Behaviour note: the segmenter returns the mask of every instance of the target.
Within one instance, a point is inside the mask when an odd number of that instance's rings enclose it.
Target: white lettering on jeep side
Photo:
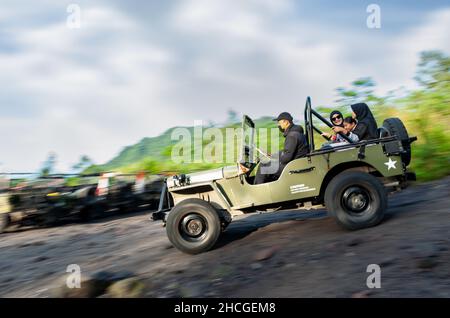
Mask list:
[[[290,186],[290,190],[291,194],[301,193],[304,192],[314,191],[317,189],[315,188],[311,188],[308,186],[303,185],[305,184],[300,184],[296,185]]]

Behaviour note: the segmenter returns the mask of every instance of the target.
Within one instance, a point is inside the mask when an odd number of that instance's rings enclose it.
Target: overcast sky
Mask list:
[[[335,87],[344,86],[358,77],[373,76],[381,93],[401,87],[411,88],[420,50],[436,49],[450,53],[450,1],[372,1],[381,7],[381,29],[369,29],[366,24],[368,1],[310,1],[268,0],[102,1],[32,1],[1,0],[0,8],[0,171],[36,171],[51,150],[58,155],[58,171],[68,171],[83,153],[99,164],[113,158],[124,146],[132,144],[147,136],[154,136],[175,125],[192,125],[195,120],[223,122],[230,108],[254,117],[288,111],[300,119],[306,96],[311,95],[314,104],[330,104],[335,98]],[[69,28],[67,6],[72,3],[78,4],[81,10],[80,28]]]

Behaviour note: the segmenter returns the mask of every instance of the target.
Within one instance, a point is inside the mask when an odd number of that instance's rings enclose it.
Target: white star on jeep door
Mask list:
[[[396,169],[396,168],[395,164],[396,166],[397,161],[393,161],[390,157],[389,160],[389,161],[384,163],[386,166],[387,164],[388,170],[388,172],[391,168],[395,169]]]

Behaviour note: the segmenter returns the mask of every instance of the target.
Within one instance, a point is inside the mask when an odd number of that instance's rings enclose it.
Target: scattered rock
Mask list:
[[[442,252],[448,251],[450,246],[450,241],[446,240],[437,240],[439,241],[435,241],[433,245],[434,246],[434,250],[439,254],[442,254]]]
[[[272,257],[276,252],[278,248],[276,247],[271,247],[269,248],[263,249],[256,253],[253,259],[255,261],[261,261],[266,260]]]
[[[162,289],[163,290],[159,289],[157,294],[155,294],[155,297],[160,298],[181,298],[182,296],[180,290],[179,284],[176,282],[172,282]]]
[[[346,243],[347,246],[352,247],[360,245],[364,242],[363,241],[361,238],[353,238],[349,240]]]
[[[198,282],[189,282],[191,283],[184,284],[180,289],[181,296],[184,298],[196,298],[203,297],[205,294],[206,285],[204,283]]]
[[[231,276],[233,272],[233,268],[231,266],[227,265],[218,265],[212,272],[211,277],[216,279],[220,279],[222,278]]]
[[[363,291],[357,292],[351,295],[351,298],[367,298],[371,295],[371,291],[369,290],[365,290]]]
[[[92,274],[92,278],[96,280],[111,284],[119,281],[134,277],[135,275],[134,273],[127,271],[119,271],[115,272],[105,271],[99,271]]]
[[[40,275],[39,274],[39,278],[47,278],[55,274],[55,271],[49,271],[45,272]]]
[[[308,260],[313,261],[317,261],[323,258],[324,256],[320,253],[314,253],[310,254],[307,258]]]
[[[108,286],[108,284],[103,281],[96,280],[91,278],[87,278],[81,280],[80,288],[69,288],[66,283],[65,278],[62,283],[60,279],[58,283],[60,286],[52,290],[53,297],[58,298],[94,298],[99,296],[103,294]]]
[[[140,279],[136,277],[131,277],[133,278],[129,278],[113,283],[107,290],[107,294],[114,298],[141,298],[145,296],[146,286]]]
[[[6,283],[4,284],[12,282],[15,280],[11,277],[9,277],[4,279],[0,282],[2,283]]]
[[[290,228],[299,224],[299,221],[297,220],[288,220],[290,221],[279,222],[270,224],[261,229],[258,229],[258,231],[277,231],[275,232],[286,230]]]
[[[172,282],[168,284],[164,289],[169,292],[171,293],[178,292],[179,288],[180,288],[179,284],[176,282]]]
[[[434,244],[431,245],[427,244],[420,244],[422,245],[417,245],[413,253],[416,257],[420,259],[425,258],[433,258],[438,257],[441,252],[439,246]]]
[[[353,252],[347,252],[349,253],[345,253],[344,256],[349,257],[355,256],[357,254]]]
[[[276,263],[275,267],[282,267],[286,264],[284,260],[280,260]]]
[[[326,245],[327,250],[328,249],[332,249],[333,250],[337,248],[339,246],[337,242],[333,242]]]
[[[256,270],[261,269],[263,267],[261,263],[255,262],[257,263],[253,263],[250,265],[251,269]]]
[[[35,263],[44,261],[49,259],[48,257],[44,256],[38,256],[40,257],[36,257],[33,261]]]
[[[386,267],[391,265],[394,264],[397,259],[396,257],[390,257],[383,259],[380,263],[379,265],[382,267]]]
[[[220,295],[215,291],[210,291],[206,293],[205,296],[206,297],[210,298],[214,297],[218,297]]]
[[[174,248],[175,247],[171,244],[168,244],[164,246],[164,249],[167,250]]]
[[[18,246],[20,248],[24,247],[41,246],[45,245],[47,243],[44,241],[35,241],[33,242],[25,243]]]
[[[117,282],[128,278],[134,276],[134,274],[126,271],[112,272],[104,271],[96,272],[90,276],[82,277],[80,285],[80,288],[69,288],[67,285],[66,276],[62,281],[60,280],[56,283],[60,286],[53,290],[53,297],[60,298],[94,298],[104,294],[108,287]]]
[[[433,268],[437,266],[438,264],[437,260],[432,257],[427,257],[429,258],[422,258],[417,261],[417,267],[424,270],[428,270]]]

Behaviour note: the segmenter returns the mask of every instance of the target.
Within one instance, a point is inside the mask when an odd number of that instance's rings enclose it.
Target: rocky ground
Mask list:
[[[388,215],[382,224],[373,228],[352,232],[341,229],[323,210],[300,212],[292,211],[250,215],[240,218],[232,223],[215,249],[207,253],[194,256],[182,254],[171,246],[160,223],[149,221],[149,213],[129,215],[121,218],[111,218],[85,224],[69,224],[59,227],[9,232],[0,236],[0,297],[98,296],[103,297],[122,297],[128,295],[143,297],[411,297],[450,297],[450,177],[439,181],[415,186],[390,197]],[[83,280],[81,290],[69,290],[63,287],[68,275],[65,270],[69,264],[79,264]],[[381,289],[367,289],[366,280],[369,275],[366,271],[369,264],[378,264],[381,268]]]

